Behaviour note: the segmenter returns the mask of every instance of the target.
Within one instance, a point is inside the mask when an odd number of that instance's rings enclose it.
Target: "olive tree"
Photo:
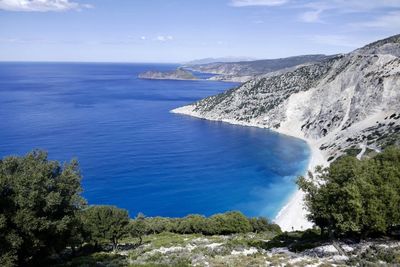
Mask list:
[[[77,161],[75,160],[62,165],[58,162],[48,160],[47,153],[42,151],[34,151],[22,157],[11,156],[0,160],[0,266],[27,265],[37,265],[47,257],[64,249],[73,238],[74,233],[73,229],[77,222],[76,214],[84,204],[83,198],[80,196],[81,190],[80,182],[81,178]]]
[[[111,242],[114,251],[117,249],[120,239],[129,235],[129,216],[127,210],[121,209],[114,206],[109,206],[103,205],[101,206],[92,206],[86,209],[82,213],[82,221],[88,234],[89,241],[94,242],[96,247],[100,244],[106,242]]]

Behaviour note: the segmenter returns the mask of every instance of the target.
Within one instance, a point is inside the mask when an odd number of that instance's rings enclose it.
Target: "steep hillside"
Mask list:
[[[395,137],[400,133],[400,40],[399,35],[373,43],[346,55],[339,55],[314,64],[303,66],[288,72],[270,77],[257,78],[224,93],[201,100],[191,105],[173,111],[177,113],[182,113],[212,120],[219,120],[274,129],[278,131],[303,138],[318,146],[327,160],[331,160],[344,153],[349,148],[362,149],[366,146],[377,149],[390,143],[397,142]]]

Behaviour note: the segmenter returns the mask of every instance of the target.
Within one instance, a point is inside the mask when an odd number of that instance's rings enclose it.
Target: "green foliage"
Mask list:
[[[244,233],[252,231],[252,227],[249,221],[242,213],[235,211],[232,212],[228,212],[224,214],[217,214],[210,217],[210,223],[212,227],[210,233],[213,234],[220,234],[225,235],[223,234]]]
[[[273,224],[269,222],[267,218],[263,217],[255,217],[253,218],[249,218],[249,221],[252,227],[252,231],[256,233],[261,232],[274,232],[278,234],[282,233],[280,228],[277,224]]]
[[[324,243],[327,239],[326,235],[321,237],[320,231],[313,229],[309,229],[303,232],[298,231],[287,233],[289,232],[285,232],[281,234],[276,236],[267,242],[262,244],[262,248],[269,249],[279,247],[288,247],[289,250],[293,252],[299,252],[303,251],[307,249],[314,248]]]
[[[344,151],[346,154],[346,155],[355,157],[363,150],[359,148],[352,147],[352,148],[347,149]]]
[[[94,253],[90,255],[77,257],[66,263],[58,265],[55,266],[58,267],[70,267],[91,266],[107,266],[120,267],[129,266],[128,260],[127,260],[126,256],[124,256],[117,254],[106,253],[102,252],[97,252],[99,253]]]
[[[92,206],[82,211],[82,221],[85,227],[86,232],[88,236],[89,241],[93,242],[97,245],[106,241],[111,241],[114,250],[117,249],[118,243],[120,239],[129,235],[129,216],[127,211],[123,209],[120,209],[114,206]]]
[[[172,219],[164,217],[158,217],[160,216],[156,217],[146,218],[146,224],[147,234],[153,234],[165,232],[171,232],[172,229],[174,224],[175,224],[172,220]]]
[[[68,164],[62,165],[56,161],[49,161],[45,152],[41,151],[34,151],[23,157],[7,157],[0,161],[0,262],[0,266],[27,265],[36,265],[44,258],[65,248],[73,238],[75,227],[78,223],[75,215],[84,203],[80,195],[81,191],[80,182],[81,178],[77,161],[73,160]]]
[[[130,222],[129,228],[129,232],[132,237],[137,238],[139,239],[139,243],[136,245],[139,246],[142,244],[142,237],[146,234],[147,230],[147,225],[145,220],[145,216],[141,213],[139,213],[135,219]]]
[[[208,222],[206,218],[204,216],[200,215],[188,215],[182,219],[177,221],[176,225],[176,229],[175,229],[177,233],[187,234],[200,233],[207,231],[208,226]]]
[[[301,189],[306,192],[306,206],[310,212],[309,219],[323,230],[335,235],[359,234],[363,236],[387,234],[391,228],[400,225],[400,149],[391,147],[374,157],[360,161],[353,157],[342,157],[332,163],[329,168],[317,168],[315,177],[310,174],[308,178],[300,177],[297,183]]]
[[[269,223],[267,219],[263,217],[256,217],[252,218],[249,218],[249,221],[251,225],[254,232],[259,232],[268,230]]]
[[[252,218],[248,218],[238,211],[233,211],[214,215],[208,218],[204,216],[195,214],[189,215],[183,218],[165,218],[161,217],[147,218],[145,220],[145,228],[147,234],[153,234],[165,232],[170,232],[182,234],[193,234],[216,235],[226,235],[238,233],[259,232],[266,232],[281,233],[281,229],[278,225],[270,223],[266,218],[262,217]]]

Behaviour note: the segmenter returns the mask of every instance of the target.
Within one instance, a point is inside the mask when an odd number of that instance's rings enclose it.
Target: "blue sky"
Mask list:
[[[400,0],[314,0],[310,1],[296,0],[0,0],[0,61],[89,61],[112,62],[178,62],[207,57],[243,56],[257,58],[274,58],[305,54],[323,53],[328,54],[348,52],[369,42],[392,35],[400,33]]]

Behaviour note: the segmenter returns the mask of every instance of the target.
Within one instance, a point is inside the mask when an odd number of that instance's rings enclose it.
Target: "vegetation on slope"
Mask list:
[[[0,161],[0,266],[7,266],[184,266],[208,264],[220,266],[259,266],[267,262],[272,265],[292,264],[299,265],[320,263],[325,261],[308,256],[320,254],[330,261],[323,248],[330,245],[332,240],[340,239],[350,243],[352,250],[340,260],[340,264],[374,264],[380,261],[396,264],[400,263],[399,243],[385,239],[372,243],[356,243],[368,237],[380,238],[397,237],[400,221],[400,148],[388,147],[384,152],[360,161],[353,156],[344,156],[333,162],[329,168],[318,168],[314,176],[299,178],[298,184],[306,193],[306,204],[310,212],[309,217],[315,224],[315,228],[303,232],[281,233],[279,226],[272,224],[265,218],[248,218],[239,212],[229,212],[208,217],[200,215],[189,215],[183,218],[147,217],[140,213],[135,219],[129,218],[128,211],[112,206],[87,206],[81,196],[80,177],[77,161],[62,165],[55,161],[49,161],[45,152],[35,151],[23,157],[7,157]],[[267,252],[276,247],[284,247],[297,254]]]
[[[131,238],[130,246],[134,248],[141,245],[143,235],[154,233],[171,232],[181,234],[227,235],[231,234],[267,231],[281,232],[279,226],[270,223],[264,218],[248,218],[239,212],[228,212],[224,214],[217,214],[207,218],[200,215],[192,215],[182,218],[145,218],[141,213],[134,220],[130,219],[127,211],[113,206],[87,206],[80,194],[82,190],[80,183],[81,177],[77,161],[62,165],[58,162],[48,160],[46,152],[40,151],[34,151],[23,157],[7,157],[0,161],[0,266],[37,266],[50,263],[65,254],[65,249],[69,248],[71,254],[78,254],[86,250],[97,251],[109,248],[116,251],[122,239]]]

